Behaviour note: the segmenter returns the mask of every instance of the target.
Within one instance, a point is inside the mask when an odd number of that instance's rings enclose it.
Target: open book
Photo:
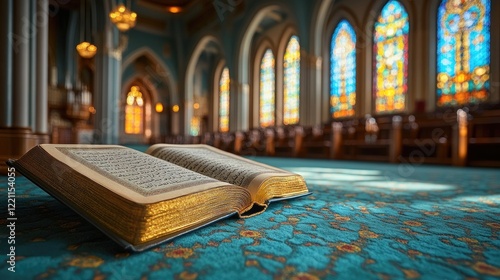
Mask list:
[[[144,153],[123,146],[105,145],[67,145],[45,144],[34,147],[19,159],[7,162],[47,192],[70,207],[124,247],[140,251],[205,225],[237,213],[241,217],[248,217],[263,212],[270,201],[298,197],[309,193],[304,179],[299,175],[231,154],[206,145],[178,145],[158,144],[152,146]]]

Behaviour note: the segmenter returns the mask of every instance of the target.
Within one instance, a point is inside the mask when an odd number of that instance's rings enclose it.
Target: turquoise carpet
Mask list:
[[[15,274],[7,270],[7,231],[2,230],[0,253],[0,279],[204,279],[500,279],[500,169],[467,169],[446,167],[376,164],[332,161],[267,158],[252,158],[259,161],[303,174],[314,195],[289,201],[273,203],[262,215],[247,219],[232,218],[208,226],[150,250],[140,253],[125,252],[91,225],[24,178],[16,178],[16,252]],[[6,229],[7,177],[0,178],[2,204],[1,227]]]

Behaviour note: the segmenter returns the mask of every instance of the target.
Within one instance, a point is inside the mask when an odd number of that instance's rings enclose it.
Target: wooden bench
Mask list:
[[[306,127],[298,126],[297,130],[295,131],[296,135],[297,154],[299,157],[314,158],[332,158],[331,148],[332,150],[332,140],[333,134],[331,129],[331,125],[327,125],[318,125],[311,127]]]
[[[300,140],[297,139],[297,137],[301,137],[300,131],[296,133],[299,129],[294,126],[287,126],[285,127],[278,127],[272,128],[267,130],[266,137],[266,147],[267,155],[271,156],[292,157],[297,157],[299,152],[297,148],[297,144]]]
[[[500,167],[500,110],[488,110],[490,111],[474,112],[469,115],[467,127],[467,134],[468,144],[466,148],[467,150],[467,164],[473,166],[496,167]]]
[[[406,117],[403,126],[401,156],[399,161],[414,164],[428,163],[437,164],[460,165],[458,162],[458,155],[456,152],[458,149],[458,129],[457,114],[449,112],[448,113],[412,115]]]
[[[241,131],[236,133],[235,138],[236,138],[235,145],[235,150],[234,148],[236,154],[247,155],[267,155],[267,149],[266,128],[256,128],[258,129],[253,129],[249,131]]]
[[[444,112],[428,113],[414,115],[367,117],[360,119],[349,119],[311,127],[305,127],[300,125],[264,128],[260,128],[232,133],[206,133],[202,136],[192,137],[177,135],[163,136],[164,142],[173,144],[194,143],[204,143],[229,152],[245,155],[258,155],[294,157],[327,158],[353,160],[398,162],[414,164],[428,163],[461,166],[500,166],[500,108],[468,113],[466,109],[448,110]],[[53,131],[53,143],[66,143],[71,137],[71,128],[62,128],[56,127]]]
[[[213,136],[213,146],[217,148],[228,152],[235,153],[235,133],[227,132],[223,133],[219,132],[215,132]]]
[[[332,141],[334,147],[332,152],[334,158],[353,160],[398,162],[398,158],[401,150],[401,116],[396,116],[380,117],[376,118],[368,116],[361,120],[353,119],[335,123],[332,127],[334,134]]]

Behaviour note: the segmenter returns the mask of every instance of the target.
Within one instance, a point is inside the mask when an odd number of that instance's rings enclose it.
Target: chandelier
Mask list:
[[[86,41],[84,41],[82,42],[76,46],[76,49],[80,56],[88,59],[94,57],[97,51],[97,47],[94,45]]]
[[[76,47],[78,54],[83,58],[89,59],[95,56],[96,52],[97,52],[97,48],[94,44],[90,43],[87,37],[92,37],[92,21],[96,19],[90,18],[93,15],[87,14],[87,5],[86,0],[83,0],[81,6],[82,4],[82,14],[80,18],[81,28],[80,32],[81,42]],[[89,24],[88,29],[89,29],[87,34],[87,23]],[[89,19],[86,18],[89,17]],[[95,12],[94,15],[95,17]]]
[[[136,13],[129,10],[122,4],[121,4],[115,8],[109,15],[110,19],[122,33],[134,27],[136,23],[137,15]]]

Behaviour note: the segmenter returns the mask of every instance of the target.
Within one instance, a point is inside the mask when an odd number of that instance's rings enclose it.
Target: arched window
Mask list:
[[[260,65],[260,91],[259,122],[261,127],[266,127],[271,126],[275,124],[275,59],[272,50],[268,48],[265,52]]]
[[[225,132],[229,131],[229,112],[230,96],[230,83],[229,70],[226,66],[222,72],[221,77],[219,83],[219,132]]]
[[[191,118],[190,131],[190,135],[193,136],[197,136],[200,134],[201,126],[201,121],[199,116],[194,116]],[[196,102],[195,104],[197,104]]]
[[[333,33],[331,41],[330,58],[331,65],[330,74],[330,106],[331,116],[335,118],[354,116],[354,107],[356,100],[356,35],[354,30],[347,20],[341,20]]]
[[[401,3],[395,0],[391,0],[383,7],[374,27],[374,44],[373,48],[374,62],[374,74],[373,87],[375,102],[375,111],[378,113],[389,113],[405,110],[405,101],[407,90],[408,62],[408,44],[409,22],[408,15]]]
[[[299,119],[300,88],[300,46],[298,37],[294,35],[290,39],[286,48],[284,56],[284,95],[283,106],[284,112],[283,123],[286,125],[298,123]]]
[[[477,103],[487,100],[490,84],[490,0],[455,1],[451,0],[443,0],[438,8],[437,29],[437,106],[458,105],[469,103]]]
[[[128,93],[126,98],[125,117],[125,133],[130,134],[142,134],[143,132],[144,101],[143,96],[138,86],[132,86],[129,93]]]

